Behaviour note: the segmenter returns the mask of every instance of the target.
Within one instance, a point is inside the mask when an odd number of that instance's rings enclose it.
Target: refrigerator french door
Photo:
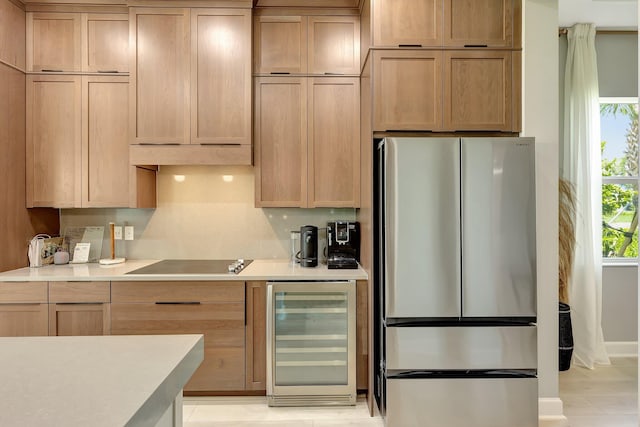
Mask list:
[[[285,282],[269,282],[267,289],[267,401],[270,406],[347,405],[354,405],[356,400],[355,329],[355,311],[356,285],[354,280],[341,281]]]
[[[530,138],[386,138],[378,146],[377,231],[377,312],[381,318],[378,339],[377,399],[389,427],[413,426],[418,419],[426,426],[537,427],[536,277],[534,141]]]

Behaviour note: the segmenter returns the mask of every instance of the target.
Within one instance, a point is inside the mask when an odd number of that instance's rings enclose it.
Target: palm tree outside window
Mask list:
[[[639,161],[638,138],[638,98],[600,98],[602,169],[602,249],[603,261],[610,263],[638,260],[638,194],[639,182],[638,165]]]

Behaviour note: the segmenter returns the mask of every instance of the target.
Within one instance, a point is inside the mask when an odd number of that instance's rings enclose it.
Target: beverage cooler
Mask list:
[[[267,294],[267,401],[270,406],[349,405],[354,405],[356,400],[355,335],[355,312],[356,284],[354,280],[323,282],[269,282]]]

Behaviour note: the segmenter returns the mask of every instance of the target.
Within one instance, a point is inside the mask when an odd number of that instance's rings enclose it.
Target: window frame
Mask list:
[[[635,184],[640,194],[640,173],[636,176],[601,176],[601,186],[608,184]],[[640,255],[635,257],[608,257],[602,256],[602,266],[637,266],[640,260]],[[622,104],[627,103],[632,104],[639,104],[639,97],[599,97],[599,106],[603,104]],[[599,201],[600,211],[602,213],[602,200]],[[602,133],[599,136],[599,143],[602,143]],[[599,251],[602,252],[602,241],[600,241],[600,246]],[[600,237],[603,234],[602,225],[600,231]],[[600,170],[602,175],[602,165],[600,165]],[[640,233],[640,229],[635,231]],[[640,238],[638,243],[640,246]],[[640,110],[640,105],[638,107]]]

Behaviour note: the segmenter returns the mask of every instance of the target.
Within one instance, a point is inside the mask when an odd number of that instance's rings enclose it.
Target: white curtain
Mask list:
[[[595,43],[595,28],[593,24],[576,24],[567,31],[568,47],[565,74],[564,151],[562,176],[574,184],[576,196],[576,240],[575,259],[570,286],[569,302],[571,309],[574,343],[573,362],[592,369],[595,364],[610,364],[604,344],[601,324],[602,286],[601,221],[601,165],[599,97]]]

